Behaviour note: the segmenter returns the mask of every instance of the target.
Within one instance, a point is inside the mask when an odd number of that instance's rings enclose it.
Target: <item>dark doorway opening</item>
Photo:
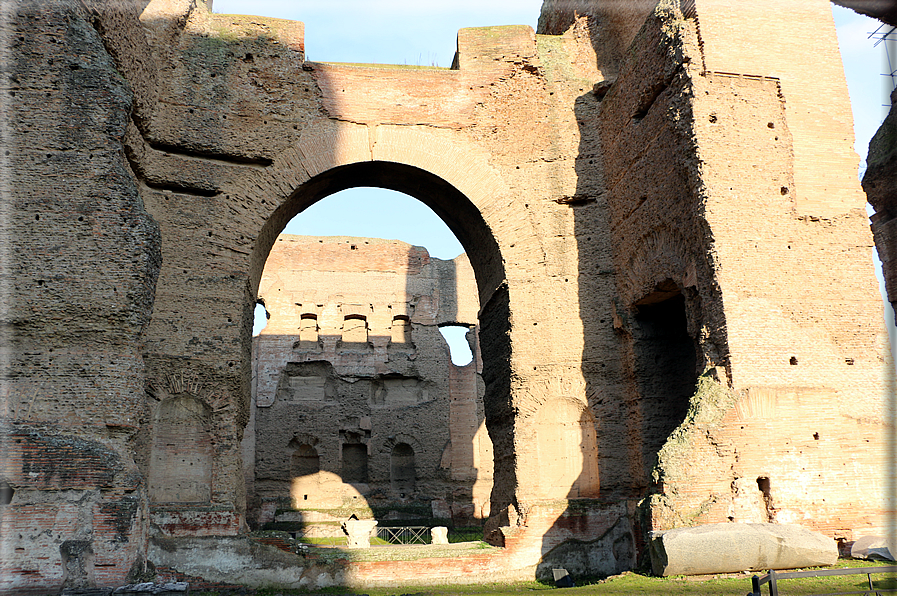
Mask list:
[[[658,285],[657,289],[636,304],[637,312],[633,329],[635,365],[635,375],[639,396],[639,410],[641,414],[641,429],[644,447],[643,454],[644,470],[650,470],[658,452],[672,432],[682,423],[689,408],[690,399],[695,392],[698,378],[696,342],[689,332],[685,297],[675,284],[670,280]]]

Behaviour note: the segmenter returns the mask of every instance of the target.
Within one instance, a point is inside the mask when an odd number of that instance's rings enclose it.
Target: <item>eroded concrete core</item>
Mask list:
[[[2,232],[0,256],[3,409],[0,481],[0,592],[122,585],[152,572],[152,556],[164,557],[170,578],[187,573],[181,549],[240,541],[254,517],[281,498],[344,499],[353,483],[361,498],[407,494],[424,494],[461,486],[475,514],[487,515],[486,536],[504,549],[467,565],[347,564],[327,581],[357,584],[532,575],[555,566],[587,573],[616,573],[643,561],[648,532],[718,522],[796,523],[848,544],[861,535],[887,535],[894,504],[887,437],[893,430],[893,375],[870,256],[873,243],[856,174],[850,109],[829,4],[821,0],[721,3],[710,0],[545,0],[537,32],[526,26],[461,29],[452,69],[307,62],[302,23],[259,17],[216,15],[201,0],[114,1],[6,2],[0,28],[9,59],[3,72]],[[379,286],[342,298],[296,295],[288,356],[255,381],[266,406],[253,408],[252,312],[260,295],[273,307],[272,287],[261,284],[265,265],[288,219],[328,195],[353,186],[378,186],[406,193],[432,207],[464,245],[477,288],[461,323],[478,326],[477,370],[483,381],[482,414],[494,454],[488,507],[470,478],[454,479],[458,449],[451,424],[381,437],[378,415],[449,402],[440,419],[453,416],[445,369],[420,370],[407,347],[438,333],[431,321],[448,320],[444,301],[426,306],[440,283],[422,282],[413,312],[402,290],[387,298]],[[244,438],[254,409],[259,420],[280,408],[315,419],[320,435],[284,425],[245,462]],[[876,193],[876,228],[893,290],[893,202]],[[889,127],[870,161],[867,188],[891,189]],[[293,478],[310,478],[316,456],[319,473],[339,469],[338,489],[289,493]],[[303,397],[324,392],[323,405],[310,409]]]

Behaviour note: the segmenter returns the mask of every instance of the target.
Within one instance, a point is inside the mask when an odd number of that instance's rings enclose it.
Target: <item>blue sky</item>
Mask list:
[[[213,0],[213,12],[249,14],[304,21],[307,59],[320,62],[350,62],[450,66],[455,51],[457,30],[464,27],[521,24],[536,26],[542,0],[303,0]],[[398,239],[427,248],[434,257],[448,259],[456,257],[463,249],[442,221],[421,203],[404,195],[381,189],[356,188],[330,196],[299,215],[286,228],[285,233],[319,235],[347,235]],[[857,152],[864,161],[869,141],[886,113],[885,70],[883,46],[876,48],[869,36],[881,23],[836,6],[832,6],[854,115]],[[387,214],[404,212],[417,223],[413,227],[391,220]],[[893,316],[884,316],[893,327]],[[866,168],[862,160],[859,173]],[[257,318],[257,327],[264,321]]]

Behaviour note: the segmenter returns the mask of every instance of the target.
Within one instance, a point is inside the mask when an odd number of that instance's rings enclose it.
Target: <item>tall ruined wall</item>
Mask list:
[[[478,351],[467,366],[455,366],[438,327],[444,324],[463,324],[475,329],[478,309],[473,271],[463,255],[450,262],[431,258],[424,249],[400,242],[363,238],[280,236],[269,254],[258,292],[269,316],[267,326],[254,341],[253,366],[254,419],[250,422],[253,445],[246,450],[245,463],[255,486],[251,495],[263,512],[260,522],[270,521],[275,507],[302,509],[421,504],[443,515],[447,504],[461,526],[487,513],[492,474],[492,450],[485,427]]]
[[[894,107],[897,94],[892,93],[891,97],[892,107],[883,123],[870,142],[867,169],[863,179],[863,187],[875,212],[872,218],[872,228],[882,265],[886,288],[892,306],[897,305],[897,198],[897,134],[897,111]]]
[[[152,309],[153,290],[159,268],[159,229],[144,210],[141,191],[124,157],[121,141],[134,103],[133,93],[117,69],[101,34],[102,28],[130,29],[141,9],[138,3],[28,3],[4,4],[0,29],[4,51],[0,188],[0,324],[3,356],[0,365],[3,411],[0,444],[0,481],[8,491],[0,508],[0,592],[14,594],[34,588],[50,590],[112,584],[143,570],[147,517],[147,493],[132,454],[146,408],[141,347]]]
[[[653,463],[650,452],[663,447],[650,477],[652,498],[646,503],[652,530],[718,521],[774,521],[803,524],[848,542],[863,533],[883,532],[888,517],[887,488],[890,481],[886,444],[890,426],[885,396],[891,380],[880,302],[870,270],[871,241],[854,172],[857,157],[851,152],[850,114],[827,3],[800,3],[801,28],[817,53],[830,56],[811,82],[796,61],[780,61],[752,42],[733,47],[731,40],[773,27],[770,12],[749,7],[735,15],[698,1],[696,10],[683,15],[676,5],[662,3],[637,35],[618,78],[605,97],[598,125],[608,148],[605,169],[610,194],[612,225],[618,237],[619,294],[633,395],[639,395],[642,433],[664,429],[643,452],[646,471]],[[675,421],[662,421],[650,395],[678,401]],[[693,352],[687,359],[657,367],[657,349]],[[663,386],[691,383],[692,390],[663,395]],[[870,487],[854,479],[856,472],[873,479]],[[668,317],[679,318],[678,332]]]
[[[256,17],[213,15],[202,2],[155,0],[149,3],[14,3],[2,22],[12,59],[6,69],[4,179],[4,354],[5,427],[2,517],[4,592],[15,593],[21,586],[112,585],[141,570],[147,536],[235,535],[245,529],[246,500],[241,443],[251,412],[251,319],[266,259],[286,221],[319,199],[352,186],[382,186],[417,197],[442,217],[465,247],[477,283],[485,420],[495,454],[489,538],[508,546],[505,564],[527,569],[541,561],[564,563],[564,541],[600,560],[609,574],[632,566],[644,530],[723,520],[797,521],[847,541],[882,524],[889,508],[884,446],[894,413],[887,410],[888,360],[868,253],[871,245],[854,176],[850,119],[825,2],[664,2],[592,4],[582,12],[547,2],[540,34],[521,26],[463,29],[453,69],[323,64],[305,62],[302,23]],[[788,21],[787,52],[765,51]]]

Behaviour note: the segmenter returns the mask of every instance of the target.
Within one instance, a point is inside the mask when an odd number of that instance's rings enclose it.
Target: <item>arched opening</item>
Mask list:
[[[199,400],[189,395],[178,395],[159,403],[153,422],[152,455],[149,467],[149,497],[153,503],[169,503],[209,502],[211,497],[212,465],[213,446],[209,431],[210,415],[209,408]]]
[[[673,431],[682,423],[688,410],[691,398],[696,390],[698,375],[698,348],[689,330],[686,297],[672,279],[657,284],[654,291],[636,303],[637,311],[633,328],[633,346],[635,358],[635,377],[639,392],[645,469],[650,469],[659,450]]]
[[[406,443],[399,443],[393,447],[390,460],[390,482],[393,493],[402,499],[412,495],[415,490],[416,471],[415,462],[415,454],[413,448]]]
[[[378,162],[336,168],[306,182],[266,223],[253,256],[253,281],[258,290],[249,302],[263,302],[271,322],[254,342],[255,428],[258,497],[249,502],[277,501],[277,461],[285,456],[274,452],[279,434],[314,432],[320,441],[317,447],[318,485],[297,476],[299,458],[312,457],[296,448],[289,455],[292,507],[307,510],[326,501],[328,508],[357,504],[361,498],[377,511],[404,503],[421,493],[428,498],[419,504],[429,509],[430,500],[474,499],[454,510],[488,515],[492,473],[492,451],[485,428],[484,385],[486,353],[482,372],[472,365],[460,374],[452,364],[441,327],[457,324],[468,352],[484,322],[494,322],[485,333],[496,356],[491,376],[505,381],[494,386],[507,392],[507,301],[502,264],[496,243],[475,206],[457,190],[432,174],[401,164]],[[391,240],[342,236],[274,235],[305,207],[318,207],[336,193],[355,186],[375,186],[405,193],[438,215],[470,255],[438,259],[420,247]],[[416,227],[407,210],[391,210],[406,228]],[[483,309],[478,308],[483,295],[490,297]],[[414,429],[406,439],[395,438]]]
[[[447,324],[449,325],[441,325],[439,329],[449,347],[452,363],[457,366],[465,366],[471,363],[473,359],[473,353],[471,346],[475,341],[475,337],[470,336],[472,329],[466,325]]]

